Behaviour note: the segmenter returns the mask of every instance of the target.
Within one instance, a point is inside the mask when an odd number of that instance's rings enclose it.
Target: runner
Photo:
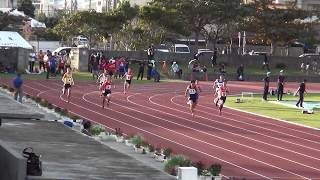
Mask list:
[[[67,94],[68,102],[70,102],[71,90],[72,85],[74,85],[74,81],[72,76],[72,72],[71,72],[70,68],[67,68],[67,72],[63,75],[62,80],[64,84],[63,87],[62,91],[62,95],[66,95],[65,94],[67,90]]]
[[[225,79],[223,75],[220,75],[219,78],[214,81],[213,86],[214,91],[217,92],[219,88],[225,84]]]
[[[100,89],[102,96],[103,99],[102,104],[102,109],[104,109],[104,106],[106,98],[107,98],[107,107],[109,107],[109,105],[111,98],[111,83],[112,85],[111,78],[109,76],[108,74],[108,76],[100,87]]]
[[[187,105],[188,104],[190,105],[190,109],[192,117],[194,117],[194,109],[196,106],[197,105],[199,92],[200,92],[194,80],[192,80],[189,86],[187,86],[185,93],[185,97],[186,99],[188,94],[189,96]]]
[[[125,78],[124,87],[124,94],[126,94],[127,90],[129,90],[133,76],[133,73],[130,67],[128,70],[128,72],[126,72],[124,76],[122,78],[126,77]]]
[[[222,109],[227,97],[227,95],[229,92],[226,86],[227,85],[225,85],[221,86],[218,90],[217,94],[218,94],[217,98],[215,100],[215,105],[218,106],[219,110],[219,115],[221,115]]]
[[[108,72],[105,68],[102,73],[98,76],[97,83],[99,83],[99,90],[102,85],[106,80],[108,75]]]

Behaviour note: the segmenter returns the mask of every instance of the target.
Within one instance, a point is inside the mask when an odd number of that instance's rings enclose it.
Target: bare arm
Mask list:
[[[185,98],[187,98],[187,97],[189,86],[186,88],[185,94]]]

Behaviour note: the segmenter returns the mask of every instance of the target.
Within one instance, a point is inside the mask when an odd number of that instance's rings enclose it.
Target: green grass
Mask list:
[[[262,101],[262,96],[255,96],[251,99],[246,100],[242,103],[235,103],[235,100],[240,97],[228,97],[226,102],[226,106],[254,113],[288,121],[317,128],[320,128],[320,112],[316,110],[315,114],[302,114],[301,109],[293,108],[283,105],[279,104],[275,104],[267,101]],[[320,101],[320,94],[307,94],[305,97],[305,101]],[[286,96],[282,99],[289,100],[297,100],[298,98],[291,95]],[[269,100],[276,100],[276,97],[270,97]]]

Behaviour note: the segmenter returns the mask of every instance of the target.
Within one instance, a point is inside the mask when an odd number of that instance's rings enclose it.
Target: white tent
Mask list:
[[[22,12],[17,10],[18,9],[11,10],[13,9],[4,8],[0,8],[0,11],[8,13],[11,15],[16,16],[20,16],[28,18],[28,19],[30,22],[31,28],[46,28],[46,27],[45,23],[40,22],[30,17],[29,17]]]
[[[10,47],[19,48],[31,49],[33,48],[20,34],[16,32],[6,31],[0,31],[0,47]]]

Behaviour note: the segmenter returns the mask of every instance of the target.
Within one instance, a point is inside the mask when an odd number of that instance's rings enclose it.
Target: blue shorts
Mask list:
[[[198,94],[190,94],[189,100],[190,100],[195,103],[196,101],[197,103],[198,98]]]

